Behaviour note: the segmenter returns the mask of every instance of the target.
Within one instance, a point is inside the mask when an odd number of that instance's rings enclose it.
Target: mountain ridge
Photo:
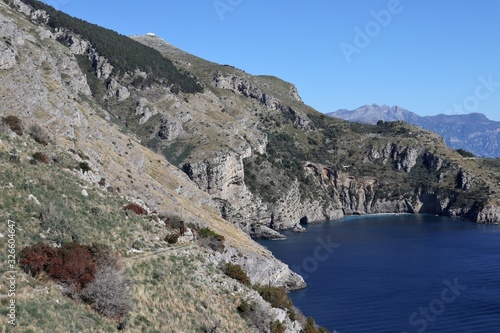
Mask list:
[[[500,157],[500,146],[498,145],[500,132],[500,122],[488,119],[484,114],[476,113],[453,115],[442,114],[427,116],[422,116],[397,106],[392,106],[372,104],[363,106],[353,110],[342,109],[326,114],[330,116],[340,118],[345,120],[371,124],[376,124],[378,120],[389,121],[401,120],[435,132],[442,136],[450,147],[456,149],[463,149],[469,151],[475,155],[494,158]]]

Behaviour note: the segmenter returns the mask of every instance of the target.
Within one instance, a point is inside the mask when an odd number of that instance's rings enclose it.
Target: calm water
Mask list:
[[[341,221],[308,226],[307,232],[302,234],[286,233],[289,238],[284,241],[259,241],[280,259],[305,277],[308,288],[290,294],[295,304],[308,316],[313,316],[318,324],[341,333],[414,332],[456,333],[461,332],[500,333],[500,225],[478,225],[466,221],[426,215],[379,215],[367,217],[349,217]]]

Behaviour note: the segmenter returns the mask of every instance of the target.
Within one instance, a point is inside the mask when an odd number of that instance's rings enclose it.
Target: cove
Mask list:
[[[402,214],[348,217],[342,220],[315,225],[307,225],[305,233],[284,232],[288,239],[281,241],[260,240],[273,254],[303,276],[308,284],[308,288],[290,293],[293,302],[305,315],[314,317],[319,325],[341,333],[435,332],[440,333],[451,333],[464,332],[485,333],[500,332],[500,227],[496,225],[479,225],[469,221],[438,216]]]

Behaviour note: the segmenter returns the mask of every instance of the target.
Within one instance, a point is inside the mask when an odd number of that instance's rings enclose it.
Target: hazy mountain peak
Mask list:
[[[363,123],[376,124],[379,120],[388,121],[415,119],[420,117],[418,115],[407,110],[399,106],[395,106],[372,104],[362,106],[354,110],[347,110],[343,109],[328,114],[328,115],[350,121]]]

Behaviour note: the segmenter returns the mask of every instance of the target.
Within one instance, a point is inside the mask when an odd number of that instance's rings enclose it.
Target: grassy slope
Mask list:
[[[124,269],[133,281],[133,298],[134,310],[129,322],[129,329],[133,332],[202,332],[206,327],[218,325],[225,332],[249,330],[247,323],[237,314],[236,307],[240,298],[247,293],[244,286],[228,278],[206,258],[208,253],[194,244],[171,246],[158,239],[170,232],[164,228],[154,226],[150,217],[128,216],[122,208],[127,201],[98,187],[91,186],[72,170],[79,162],[55,147],[44,147],[27,138],[15,139],[0,136],[0,166],[3,171],[0,175],[1,196],[0,201],[0,217],[1,221],[14,220],[17,224],[16,242],[18,251],[24,246],[53,239],[55,234],[44,229],[39,220],[39,212],[52,202],[57,206],[57,210],[63,211],[67,234],[86,244],[100,242],[111,246],[122,255]],[[20,273],[17,287],[18,323],[23,332],[38,332],[41,327],[45,331],[64,332],[109,332],[115,329],[115,323],[95,314],[89,307],[70,300],[62,294],[55,284],[29,278]],[[42,163],[30,164],[31,155],[38,151],[44,151],[50,155],[57,154],[60,162],[48,165]],[[9,153],[13,148],[17,149],[20,162],[12,162]],[[137,254],[126,254],[134,246],[141,246],[145,253]],[[6,262],[6,242],[2,242],[0,261]],[[41,207],[27,199],[30,194],[40,201]],[[4,319],[7,298],[3,298],[1,315]],[[6,294],[6,279],[1,282],[1,293]],[[88,197],[81,195],[84,187],[88,193]]]

